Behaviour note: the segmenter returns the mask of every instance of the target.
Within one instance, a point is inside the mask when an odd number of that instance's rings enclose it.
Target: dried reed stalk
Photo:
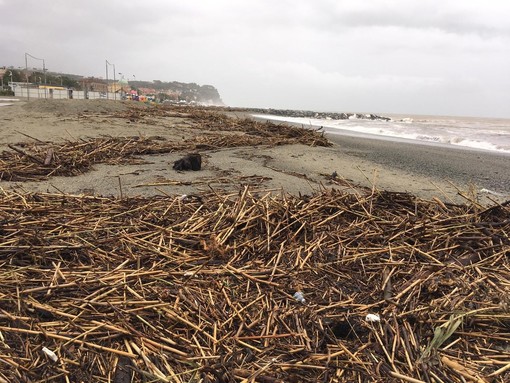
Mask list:
[[[316,146],[331,146],[328,140],[316,131],[303,129],[283,124],[263,123],[252,119],[236,120],[217,112],[192,107],[187,113],[178,115],[189,120],[195,129],[195,133],[191,132],[189,137],[183,140],[168,140],[160,136],[148,137],[104,137],[55,143],[45,142],[32,137],[33,142],[7,146],[11,149],[0,153],[0,180],[15,181],[32,181],[43,180],[53,176],[75,176],[91,170],[95,164],[104,163],[113,164],[141,163],[145,161],[139,156],[186,151],[199,151],[231,147],[292,144],[297,143]],[[175,116],[175,112],[160,108],[143,109],[132,107],[127,111],[110,116],[132,120],[140,120],[157,116],[161,118]],[[146,123],[152,125],[158,123],[149,119]]]
[[[510,269],[510,209],[507,203],[484,209],[470,205],[450,205],[419,199],[407,194],[373,191],[349,195],[333,191],[302,197],[253,193],[247,187],[236,194],[203,194],[201,198],[183,201],[177,197],[127,198],[123,199],[16,193],[0,189],[0,377],[9,382],[48,381],[140,382],[144,381],[187,382],[397,381],[418,382],[509,381]],[[365,322],[367,313],[379,314],[381,322]],[[42,352],[44,346],[59,357],[55,363]],[[292,298],[296,291],[304,293],[304,304]]]

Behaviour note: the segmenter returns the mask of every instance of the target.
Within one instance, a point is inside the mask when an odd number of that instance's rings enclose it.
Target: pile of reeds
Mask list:
[[[267,121],[263,122],[248,117],[242,118],[234,118],[230,117],[223,112],[217,112],[213,109],[192,107],[185,110],[191,119],[197,121],[200,126],[210,130],[227,130],[242,131],[249,135],[262,137],[266,139],[276,137],[295,140],[295,142],[311,146],[323,146],[327,147],[332,145],[321,132],[314,129],[307,129],[286,123],[282,123],[278,124]]]
[[[272,146],[299,143],[307,145],[330,145],[326,138],[316,131],[285,125],[278,125],[268,122],[259,122],[249,119],[237,120],[215,112],[192,108],[189,114],[179,113],[180,117],[190,118],[199,130],[199,134],[193,134],[183,140],[169,140],[161,136],[147,137],[104,137],[54,143],[42,141],[35,138],[29,143],[10,144],[9,149],[0,153],[0,180],[13,181],[32,181],[43,180],[53,176],[75,176],[91,170],[94,164],[104,163],[113,164],[137,163],[144,162],[135,156],[187,151],[198,151],[234,147],[268,145]],[[132,109],[115,115],[132,119],[147,116],[169,116],[169,112],[160,108]]]
[[[369,382],[507,382],[510,378],[510,203],[483,209],[475,205],[459,206],[421,200],[410,195],[375,191],[364,194],[345,194],[333,191],[303,197],[252,193],[246,188],[237,194],[117,199],[43,194],[19,194],[2,190],[0,202],[0,382]]]
[[[315,129],[311,129],[286,123],[275,123],[268,121],[260,121],[250,117],[246,114],[242,113],[235,118],[227,115],[225,108],[208,107],[162,105],[149,108],[138,108],[130,107],[127,111],[113,113],[113,117],[127,119],[132,122],[140,122],[150,124],[158,123],[152,118],[176,117],[189,119],[195,123],[198,128],[209,131],[219,131],[242,132],[250,136],[256,136],[270,140],[277,140],[272,144],[282,144],[292,142],[312,146],[331,146],[332,144],[324,137],[323,133]]]
[[[106,137],[75,141],[69,141],[61,143],[53,143],[37,141],[32,143],[23,143],[16,145],[8,145],[11,150],[7,150],[0,154],[0,180],[13,181],[23,181],[47,179],[52,176],[74,176],[90,171],[94,164],[103,163],[115,164],[132,163],[137,160],[135,156],[170,152],[174,150],[178,150],[179,146],[170,143],[161,137]]]
[[[179,108],[175,107],[171,108],[160,105],[150,105],[128,102],[123,105],[127,108],[125,110],[115,111],[107,115],[107,117],[126,119],[130,122],[135,122],[149,124],[157,124],[160,118],[169,117],[189,118],[189,114],[186,110],[189,108]],[[81,117],[90,117],[95,116],[92,114],[82,114]]]

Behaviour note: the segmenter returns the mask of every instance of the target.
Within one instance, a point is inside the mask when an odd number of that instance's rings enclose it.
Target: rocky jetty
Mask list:
[[[356,119],[381,120],[388,121],[392,118],[372,114],[350,113],[324,112],[319,112],[303,110],[275,109],[269,108],[270,109],[258,108],[246,108],[248,109],[242,109],[251,113],[263,114],[287,117],[313,118],[316,119],[330,119],[335,120]]]

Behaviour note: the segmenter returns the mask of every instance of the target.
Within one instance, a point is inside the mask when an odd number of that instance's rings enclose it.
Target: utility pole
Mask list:
[[[28,85],[28,57],[30,57],[36,60],[42,61],[43,63],[44,83],[46,86],[46,73],[45,60],[40,58],[35,57],[29,54],[30,53],[25,53],[25,61],[26,79],[27,97],[28,101],[30,96]],[[45,89],[45,97],[46,95],[47,89]]]
[[[112,80],[114,81],[113,84],[114,96],[114,100],[116,100],[116,85],[117,87],[116,82],[116,77],[115,64],[113,64],[114,79]]]
[[[106,96],[107,100],[109,98],[108,95],[108,63],[109,65],[108,60],[104,60],[106,61]]]
[[[47,84],[46,69],[45,65],[45,61],[46,60],[42,59],[43,63],[43,71],[44,79],[44,83],[45,87],[44,85],[45,98],[47,98],[47,93],[48,91],[46,86]]]
[[[30,97],[29,95],[28,80],[28,64],[27,53],[25,53],[25,67],[26,73],[25,71],[26,79],[26,84],[27,98],[29,101]]]
[[[107,59],[106,61],[106,73],[107,91],[107,100],[108,98],[108,65],[109,65],[113,66],[113,70],[114,72],[113,76],[114,86],[114,99],[116,99],[115,86],[116,77],[115,70],[115,64],[109,63]]]

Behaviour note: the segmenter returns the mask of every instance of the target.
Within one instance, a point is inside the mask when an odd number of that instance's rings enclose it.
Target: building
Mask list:
[[[150,95],[155,95],[157,91],[153,88],[149,88],[141,87],[137,89],[139,90],[141,94]]]
[[[90,78],[84,78],[80,80],[81,85],[82,83],[83,90],[88,91],[106,92],[109,90],[108,87],[107,83],[105,80],[92,77],[88,77]]]

